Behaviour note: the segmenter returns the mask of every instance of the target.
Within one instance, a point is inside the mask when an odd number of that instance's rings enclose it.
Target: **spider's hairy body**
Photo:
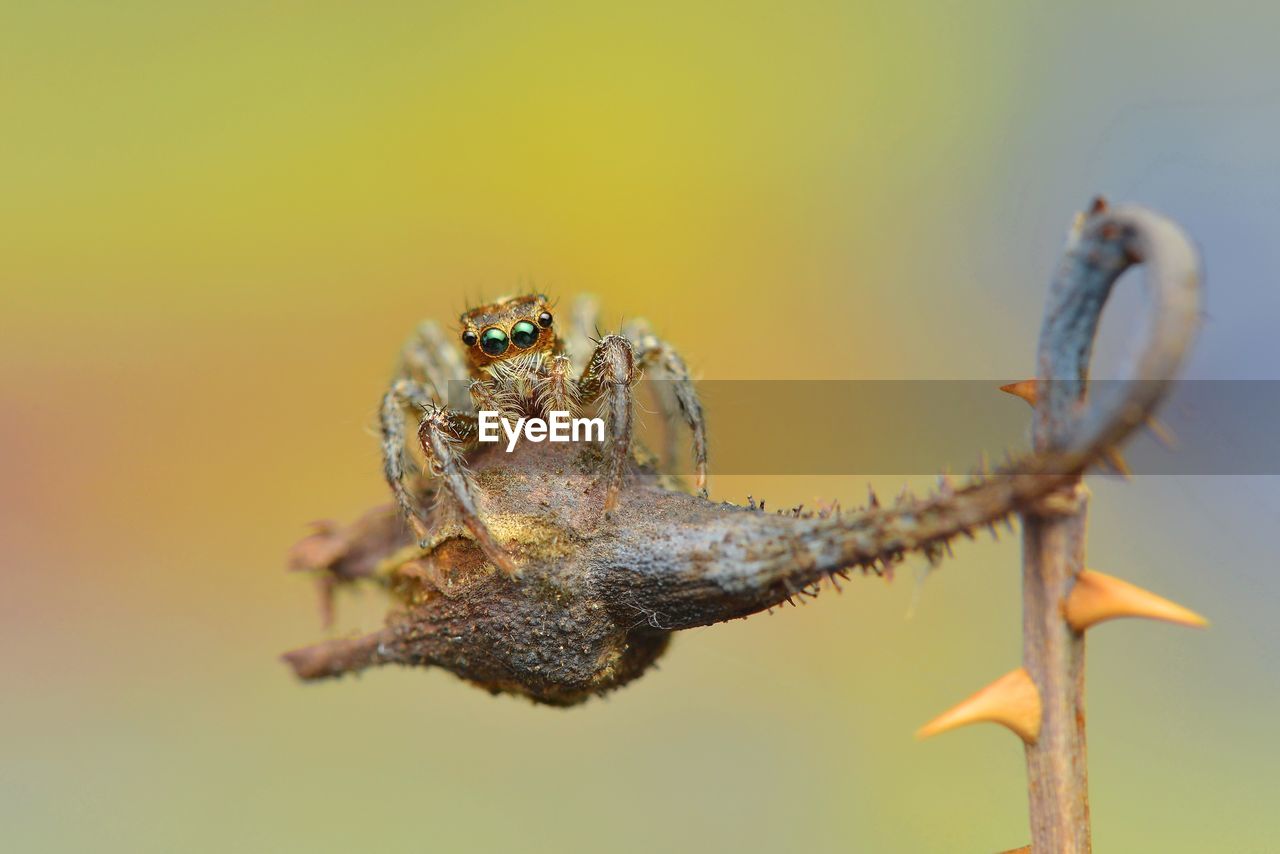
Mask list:
[[[381,412],[385,476],[405,516],[421,539],[429,536],[431,530],[422,507],[423,484],[413,482],[410,473],[415,461],[405,442],[405,418],[412,413],[418,417],[417,440],[425,463],[424,472],[440,479],[445,489],[437,492],[470,531],[492,563],[511,575],[519,570],[512,557],[489,530],[476,499],[476,485],[467,465],[468,454],[476,448],[478,433],[475,411],[496,411],[504,417],[547,416],[559,410],[575,416],[588,407],[598,407],[607,425],[607,447],[598,472],[603,480],[601,512],[614,510],[632,447],[633,416],[632,387],[639,379],[643,360],[648,359],[679,388],[680,412],[692,432],[700,486],[705,482],[705,432],[700,409],[682,360],[670,347],[633,322],[632,335],[616,334],[590,340],[583,329],[569,329],[569,336],[592,343],[591,351],[578,353],[580,368],[576,371],[548,299],[540,294],[504,298],[466,311],[460,316],[458,338],[465,351],[465,375],[453,346],[434,324],[424,323],[404,348],[401,370],[384,397]],[[580,306],[572,315],[573,324],[594,323],[594,311]],[[468,381],[469,409],[458,407],[453,390]],[[640,338],[639,354],[630,337]]]

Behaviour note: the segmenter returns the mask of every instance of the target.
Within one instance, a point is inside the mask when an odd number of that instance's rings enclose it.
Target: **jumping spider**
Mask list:
[[[476,410],[500,411],[504,416],[545,415],[557,410],[574,414],[598,406],[606,421],[608,442],[605,460],[603,512],[614,510],[633,441],[633,387],[645,369],[669,381],[669,393],[656,395],[664,417],[672,417],[674,408],[691,431],[697,488],[706,491],[706,437],[702,409],[683,359],[671,346],[654,335],[644,320],[631,320],[620,333],[591,339],[589,331],[596,329],[596,311],[591,299],[579,300],[569,320],[566,338],[561,338],[552,306],[543,294],[503,298],[461,314],[458,338],[465,349],[467,365],[433,322],[424,322],[405,346],[399,372],[381,401],[380,418],[385,476],[400,507],[420,538],[428,536],[417,497],[406,484],[405,416],[417,417],[417,438],[430,473],[441,480],[467,527],[490,560],[507,572],[515,571],[511,560],[491,534],[476,505],[474,482],[464,462],[477,441],[477,419],[472,413],[449,406],[451,385],[470,377],[469,396]]]

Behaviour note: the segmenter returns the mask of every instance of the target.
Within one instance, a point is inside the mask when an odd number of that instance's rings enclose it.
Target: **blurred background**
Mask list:
[[[1277,379],[1280,75],[1276,12],[1229,1],[1194,3],[681,4],[301,3],[9,3],[0,39],[0,830],[9,851],[716,850],[996,851],[1028,841],[1022,745],[1000,728],[973,728],[918,744],[914,728],[1020,661],[1018,538],[968,544],[929,578],[912,562],[891,583],[860,578],[810,604],[678,636],[660,669],[612,696],[566,712],[488,696],[442,672],[389,669],[323,685],[297,685],[276,655],[322,637],[312,585],[283,571],[283,553],[318,518],[348,519],[385,496],[371,424],[401,340],[422,316],[452,321],[467,302],[532,284],[558,297],[599,293],[609,322],[645,314],[705,379],[1015,379],[1030,373],[1045,288],[1070,217],[1096,192],[1157,208],[1181,222],[1202,246],[1208,269],[1208,319],[1188,372],[1192,378]],[[1098,851],[1263,851],[1279,849],[1280,663],[1275,546],[1280,490],[1274,477],[1092,477],[1091,564],[1199,610],[1214,622],[1208,631],[1112,622],[1089,636],[1091,800]],[[832,498],[861,503],[867,477],[713,477],[713,497],[783,506]],[[1129,335],[1141,293],[1135,276],[1106,316],[1100,373]],[[340,600],[338,633],[378,624],[383,604],[371,595]],[[911,442],[913,424],[873,412],[884,447]],[[1023,407],[992,389],[990,407]],[[892,494],[902,477],[870,478]]]

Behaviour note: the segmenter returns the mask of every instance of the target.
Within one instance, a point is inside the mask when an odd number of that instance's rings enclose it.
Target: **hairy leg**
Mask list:
[[[598,403],[604,415],[608,436],[605,511],[610,511],[616,506],[618,493],[630,450],[633,426],[633,401],[632,386],[637,378],[634,352],[629,341],[621,335],[607,335],[597,344],[579,381],[578,388],[583,405]]]
[[[423,321],[402,348],[398,375],[383,398],[380,413],[384,473],[394,496],[418,538],[424,538],[427,533],[417,490],[406,484],[406,480],[416,475],[416,463],[409,455],[405,426],[409,416],[415,425],[425,410],[447,402],[452,390],[450,384],[463,379],[467,373],[455,348],[434,321]]]
[[[427,532],[416,495],[405,485],[407,450],[404,431],[406,410],[422,411],[435,405],[431,388],[421,382],[407,378],[402,378],[394,381],[384,396],[380,408],[381,440],[385,478],[405,516],[419,538],[425,537]]]
[[[674,406],[691,432],[693,458],[696,475],[696,487],[705,496],[707,481],[707,454],[706,427],[701,405],[684,360],[671,345],[655,336],[642,318],[628,322],[623,331],[635,347],[637,363],[641,369],[649,371],[650,378],[661,381],[655,391],[663,416],[670,422]]]
[[[429,386],[434,392],[435,399],[448,405],[457,405],[458,401],[453,398],[461,387],[454,388],[452,384],[466,380],[469,373],[452,341],[434,321],[427,320],[422,322],[402,348],[400,372],[397,376],[408,378]]]
[[[477,422],[472,415],[432,405],[425,410],[418,429],[418,438],[433,473],[439,477],[454,500],[463,522],[487,556],[503,571],[512,574],[516,570],[509,557],[498,544],[481,518],[474,497],[473,485],[465,464],[465,451],[476,442]]]

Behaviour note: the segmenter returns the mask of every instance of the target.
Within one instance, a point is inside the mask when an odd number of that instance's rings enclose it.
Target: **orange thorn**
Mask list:
[[[1034,408],[1038,400],[1037,380],[1033,379],[1028,379],[1000,386],[1000,390],[1007,393],[1022,399]]]
[[[1038,393],[1037,382],[1034,378],[1020,381],[1000,386],[1000,390],[1024,400],[1034,408],[1038,402]],[[1154,416],[1150,416],[1147,420],[1147,427],[1158,440],[1167,447],[1172,448],[1176,447],[1177,441],[1176,437],[1168,426]]]
[[[1042,713],[1040,696],[1037,688],[1024,668],[1018,668],[992,683],[920,728],[916,733],[916,739],[922,739],[972,723],[989,722],[1001,724],[1016,733],[1028,744],[1034,744],[1040,731]]]
[[[1209,624],[1205,618],[1179,605],[1117,578],[1092,570],[1083,570],[1077,575],[1074,587],[1064,602],[1063,611],[1065,619],[1078,632],[1106,620],[1122,617],[1140,617],[1164,621],[1186,626],[1202,628]]]
[[[1110,447],[1103,451],[1103,458],[1112,469],[1126,479],[1130,479],[1132,474],[1128,465],[1120,451],[1114,447]]]

